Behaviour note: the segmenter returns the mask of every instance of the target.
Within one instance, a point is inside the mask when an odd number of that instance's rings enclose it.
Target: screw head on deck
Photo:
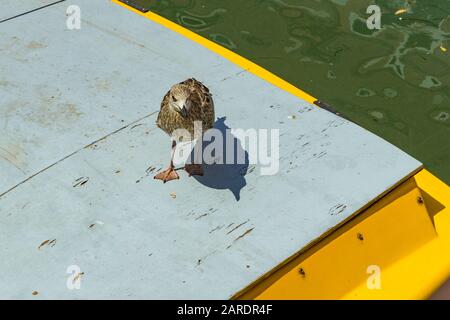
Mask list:
[[[306,274],[303,268],[300,268],[299,270],[299,274],[303,277],[307,276],[306,275]]]
[[[421,205],[425,202],[424,201],[422,197],[420,196],[418,196],[417,199],[418,204]]]

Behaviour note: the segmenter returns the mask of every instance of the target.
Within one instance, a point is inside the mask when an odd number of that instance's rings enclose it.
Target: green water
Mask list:
[[[232,50],[262,66],[312,95],[333,106],[340,112],[350,119],[399,147],[423,162],[427,168],[450,185],[450,0],[281,0],[169,0],[140,0],[153,11],[190,29]],[[366,8],[373,3],[382,9],[381,30],[369,30],[366,25]],[[402,8],[408,9],[407,13],[395,15],[395,11]]]

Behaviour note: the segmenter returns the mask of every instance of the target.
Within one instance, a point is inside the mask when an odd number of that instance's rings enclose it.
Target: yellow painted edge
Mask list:
[[[113,2],[131,11],[147,18],[201,45],[241,67],[251,73],[284,90],[296,96],[305,100],[310,103],[312,103],[318,100],[312,96],[265,69],[258,65],[226,48],[191,31],[161,16],[149,11],[149,12],[144,13],[129,6],[117,0],[110,0]]]
[[[302,299],[323,299],[327,295],[327,299],[426,299],[450,277],[450,256],[445,254],[450,246],[450,187],[426,170],[423,169],[387,194],[357,216],[311,247],[301,251],[299,255],[276,270],[269,272],[266,279],[262,278],[237,293],[233,299],[268,299],[296,299],[303,293]],[[298,280],[293,274],[299,277],[298,272],[300,266],[305,267],[308,272],[328,274],[330,266],[330,256],[317,259],[317,253],[327,246],[332,248],[334,256],[343,250],[342,243],[350,252],[356,237],[352,237],[357,230],[364,234],[371,233],[371,239],[379,238],[382,243],[385,230],[379,230],[368,220],[379,217],[380,212],[385,210],[386,206],[402,198],[407,190],[414,190],[420,193],[424,192],[444,207],[434,213],[428,208],[429,202],[425,202],[426,209],[425,214],[434,221],[433,236],[430,237],[430,225],[426,223],[421,225],[420,229],[416,229],[414,234],[410,233],[412,237],[426,236],[430,238],[424,244],[411,244],[415,248],[405,255],[400,255],[393,262],[384,263],[382,278],[387,287],[383,290],[372,292],[367,290],[363,283],[344,295],[332,293],[339,292],[341,284],[337,282],[329,287],[323,288],[327,294],[312,293],[306,286],[299,290]],[[395,207],[386,210],[380,221],[386,221],[386,217],[392,217],[396,219],[403,215],[411,215],[411,219],[422,222],[424,211],[419,215],[412,215],[416,201],[402,207],[402,212],[395,212]],[[358,258],[355,251],[354,259],[349,261],[348,269],[355,265],[364,264],[364,254]],[[380,245],[380,250],[376,251],[375,260],[379,262],[386,258]],[[335,240],[348,234],[349,238],[336,247]],[[307,263],[311,258],[315,260],[314,265],[315,270],[311,270],[312,265]],[[350,275],[343,273],[343,281]],[[405,220],[405,224],[412,222]]]

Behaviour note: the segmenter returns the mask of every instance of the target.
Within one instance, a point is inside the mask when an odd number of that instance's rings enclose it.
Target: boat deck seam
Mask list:
[[[114,135],[122,131],[127,128],[136,124],[143,120],[148,118],[160,111],[154,111],[142,117],[127,124],[88,144],[82,147],[62,158],[42,169],[23,180],[7,190],[1,193],[0,194],[0,200],[7,194],[14,190],[18,187],[50,169],[55,166],[77,154],[79,152],[93,145]]]
[[[34,9],[33,9],[16,15],[2,20],[0,20],[0,24],[6,22],[20,17],[26,15],[43,9],[48,7],[67,1],[65,0],[60,0]]]

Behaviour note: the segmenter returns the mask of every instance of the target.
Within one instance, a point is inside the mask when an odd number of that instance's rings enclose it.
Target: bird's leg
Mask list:
[[[169,167],[165,171],[161,172],[154,176],[154,179],[157,179],[161,180],[165,183],[168,181],[172,180],[179,179],[179,177],[175,170],[175,168],[173,162],[174,153],[176,145],[176,141],[172,141],[172,152],[171,159]]]
[[[198,164],[195,162],[202,158],[201,157],[201,153],[202,149],[201,147],[201,143],[194,146],[194,153],[196,153],[194,157],[194,163],[192,164],[185,164],[184,170],[185,168],[185,170],[189,175],[190,176],[194,175],[203,176],[204,172],[201,164]]]

